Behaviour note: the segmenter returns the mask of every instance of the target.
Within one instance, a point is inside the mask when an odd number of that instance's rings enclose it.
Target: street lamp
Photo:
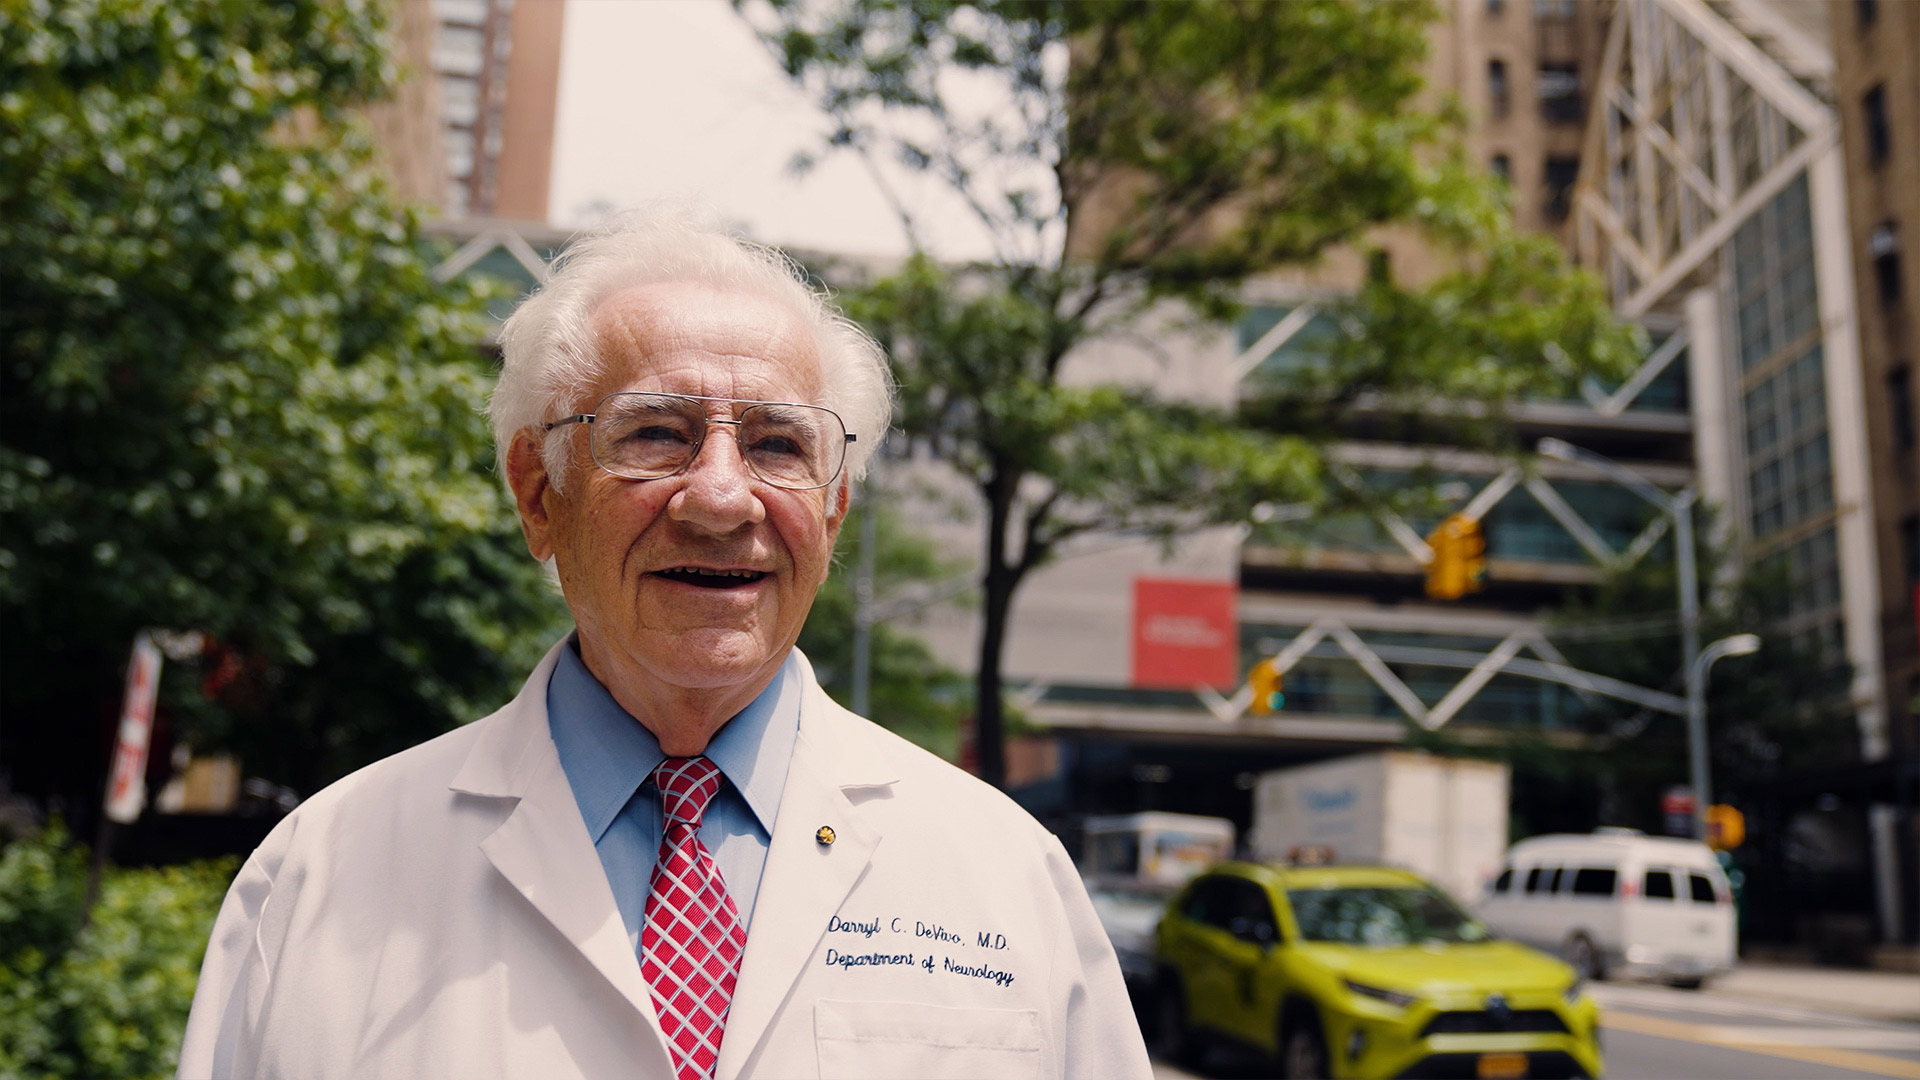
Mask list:
[[[1705,689],[1709,670],[1714,662],[1725,657],[1748,655],[1757,652],[1761,645],[1761,637],[1752,633],[1742,633],[1718,640],[1708,645],[1693,661],[1689,675],[1689,686],[1698,688],[1698,693],[1689,693],[1687,701],[1692,783],[1695,789],[1695,820],[1697,838],[1705,838],[1705,813],[1711,801],[1709,767],[1706,749]]]
[[[1591,468],[1605,475],[1670,515],[1674,519],[1680,615],[1690,762],[1690,781],[1695,793],[1694,826],[1695,838],[1706,838],[1706,787],[1708,779],[1703,675],[1699,642],[1699,604],[1692,510],[1698,496],[1691,486],[1671,496],[1633,470],[1604,456],[1549,436],[1538,441],[1537,450],[1542,456]]]

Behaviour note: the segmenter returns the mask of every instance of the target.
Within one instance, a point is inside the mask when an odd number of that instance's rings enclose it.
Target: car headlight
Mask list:
[[[1576,978],[1566,989],[1563,994],[1564,1000],[1570,1005],[1577,1004],[1584,991],[1584,979]]]
[[[1409,1006],[1418,1000],[1417,996],[1364,984],[1348,979],[1342,981],[1350,992],[1377,1000],[1402,1008]]]

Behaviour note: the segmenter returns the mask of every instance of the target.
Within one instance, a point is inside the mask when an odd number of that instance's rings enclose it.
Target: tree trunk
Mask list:
[[[989,512],[986,565],[982,582],[984,595],[982,632],[976,674],[974,710],[974,751],[978,776],[997,787],[1005,787],[1004,714],[1002,696],[1002,658],[1012,597],[1020,577],[1020,567],[1008,566],[1008,532],[1012,515],[1012,492],[1018,482],[999,470],[983,488]]]
[[[978,773],[981,778],[997,787],[1005,787],[1004,717],[1002,694],[1002,657],[1008,619],[1016,578],[1002,566],[990,566],[984,584],[983,624],[976,678],[974,743]]]

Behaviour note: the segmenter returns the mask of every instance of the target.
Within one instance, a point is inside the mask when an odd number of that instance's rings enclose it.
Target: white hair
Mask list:
[[[891,381],[883,352],[871,336],[832,306],[826,293],[809,284],[801,267],[784,253],[733,236],[686,207],[655,207],[623,213],[576,237],[552,263],[550,279],[518,307],[499,332],[504,365],[488,406],[501,473],[505,477],[508,451],[519,432],[561,419],[604,373],[589,328],[598,304],[631,286],[660,283],[695,283],[753,292],[791,307],[812,327],[821,362],[822,400],[816,403],[837,412],[856,439],[848,448],[842,480],[857,483],[886,432],[891,413]],[[547,472],[556,489],[562,487],[567,462],[566,429],[556,429],[540,442]]]

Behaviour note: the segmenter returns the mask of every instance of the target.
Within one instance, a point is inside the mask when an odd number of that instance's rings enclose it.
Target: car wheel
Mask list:
[[[1288,1080],[1325,1080],[1330,1075],[1329,1056],[1318,1018],[1308,1009],[1291,1010],[1280,1031],[1279,1048],[1280,1076]]]
[[[1583,933],[1575,933],[1569,937],[1563,947],[1563,957],[1581,979],[1598,980],[1605,978],[1605,968],[1598,951],[1589,937]]]
[[[1200,1054],[1199,1042],[1189,1023],[1185,998],[1177,975],[1170,970],[1163,970],[1157,979],[1155,1035],[1160,1052],[1176,1063],[1189,1067],[1197,1064]]]
[[[1670,980],[1669,985],[1677,989],[1686,990],[1698,990],[1704,985],[1705,979],[1701,977],[1684,977]]]

